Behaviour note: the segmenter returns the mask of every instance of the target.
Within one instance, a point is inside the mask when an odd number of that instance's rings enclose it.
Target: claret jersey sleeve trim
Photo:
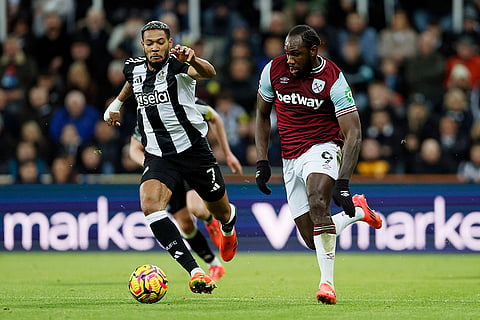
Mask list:
[[[337,118],[343,115],[353,112],[357,111],[357,109],[352,94],[351,90],[343,74],[344,73],[340,73],[338,78],[332,86],[330,92],[330,96],[333,104],[335,108],[335,113]]]

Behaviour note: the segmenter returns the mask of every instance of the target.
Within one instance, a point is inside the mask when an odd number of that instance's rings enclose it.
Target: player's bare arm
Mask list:
[[[177,45],[171,49],[171,53],[175,55],[179,61],[187,63],[191,66],[188,69],[188,75],[196,79],[209,79],[213,78],[216,74],[215,68],[207,60],[197,57],[194,50],[186,46]]]
[[[267,160],[267,155],[269,142],[270,132],[271,127],[270,116],[273,104],[265,101],[263,99],[260,95],[257,94],[257,109],[256,113],[255,134],[255,140],[257,155],[257,161],[263,160]]]
[[[130,140],[129,151],[129,155],[132,160],[141,166],[143,166],[145,157],[144,152],[144,148],[141,142],[133,137],[131,137]]]
[[[344,137],[344,145],[342,151],[342,164],[340,170],[338,179],[350,179],[356,167],[361,147],[361,126],[359,117],[358,112],[352,112],[337,118]]]
[[[133,93],[133,91],[130,82],[125,82],[125,83],[117,97],[113,100],[105,111],[104,115],[104,119],[109,126],[120,126],[120,110],[123,104]]]
[[[213,108],[209,108],[212,115],[209,121],[210,124],[213,125],[217,138],[223,151],[225,155],[226,162],[229,167],[233,173],[239,174],[243,174],[242,166],[239,161],[232,152],[229,146],[223,122],[220,116]]]

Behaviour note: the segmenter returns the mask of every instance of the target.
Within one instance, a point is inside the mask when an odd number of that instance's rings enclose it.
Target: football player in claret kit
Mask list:
[[[208,209],[221,224],[221,232],[220,253],[224,261],[232,261],[237,249],[237,238],[234,226],[236,221],[235,207],[229,202],[222,173],[206,139],[208,127],[201,114],[195,106],[195,93],[196,79],[208,79],[217,75],[214,67],[207,61],[196,56],[191,48],[173,43],[168,25],[160,21],[150,21],[141,30],[143,48],[146,56],[126,59],[124,73],[127,81],[119,94],[104,113],[104,120],[110,125],[120,125],[120,110],[124,101],[133,94],[137,103],[137,121],[145,151],[144,171],[142,175],[140,189],[140,199],[141,207],[155,237],[170,254],[192,276],[189,284],[191,291],[197,293],[211,293],[217,284],[201,269],[185,245],[179,231],[167,215],[166,208],[174,189],[185,180],[203,199]]]
[[[361,129],[359,117],[351,91],[340,69],[331,61],[317,54],[321,41],[314,29],[306,25],[297,25],[289,31],[284,44],[285,54],[270,61],[264,68],[260,77],[257,102],[255,137],[257,153],[256,183],[263,193],[270,194],[271,190],[266,186],[271,174],[267,153],[271,125],[270,120],[271,109],[275,106],[278,126],[280,136],[284,179],[288,203],[294,220],[307,246],[316,252],[321,274],[319,289],[316,295],[317,300],[325,304],[335,304],[337,299],[334,288],[334,264],[336,244],[336,236],[350,224],[362,220],[378,230],[382,225],[381,217],[369,208],[364,195],[350,195],[349,181],[357,164],[361,143]],[[332,196],[336,204],[345,210],[332,217],[330,213],[330,200]]]

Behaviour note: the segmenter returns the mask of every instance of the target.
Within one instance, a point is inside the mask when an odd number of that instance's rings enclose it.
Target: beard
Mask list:
[[[313,65],[311,61],[307,61],[304,66],[300,69],[294,77],[299,78],[303,78],[309,76],[311,72]]]
[[[170,56],[170,53],[168,53],[165,59],[161,60],[162,61],[153,62],[149,59],[147,57],[147,61],[148,63],[152,68],[156,70],[160,70],[166,63],[168,60]]]

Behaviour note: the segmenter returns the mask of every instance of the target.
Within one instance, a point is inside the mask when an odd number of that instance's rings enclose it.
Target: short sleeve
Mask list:
[[[273,102],[275,97],[275,95],[271,84],[270,71],[272,63],[272,61],[270,61],[264,68],[262,71],[260,78],[258,92],[265,102]]]

